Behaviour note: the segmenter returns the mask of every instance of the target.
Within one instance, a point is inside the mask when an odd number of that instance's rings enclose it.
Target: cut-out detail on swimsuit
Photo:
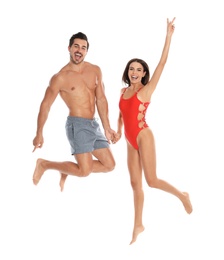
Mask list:
[[[148,102],[143,102],[145,103],[141,103],[139,106],[139,110],[138,110],[139,112],[137,118],[138,122],[139,120],[138,124],[139,128],[143,128],[142,129],[146,127],[147,127],[147,125],[145,119],[146,112],[149,104]]]
[[[119,104],[120,112],[121,112],[124,124],[124,129],[125,135],[130,144],[136,149],[138,150],[137,137],[140,131],[148,127],[145,118],[148,106],[151,102],[142,102],[138,99],[137,95],[141,88],[137,91],[134,95],[127,99],[123,98],[123,96],[127,88],[126,88],[121,95]]]

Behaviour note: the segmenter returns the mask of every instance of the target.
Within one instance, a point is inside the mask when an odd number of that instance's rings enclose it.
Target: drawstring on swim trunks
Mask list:
[[[94,128],[94,122],[99,120],[99,119],[94,117],[92,121],[91,120],[91,124]]]

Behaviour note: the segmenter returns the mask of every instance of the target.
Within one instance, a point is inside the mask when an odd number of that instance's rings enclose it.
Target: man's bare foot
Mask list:
[[[145,226],[140,226],[135,228],[134,227],[132,239],[129,245],[133,244],[137,239],[138,235],[142,232],[143,232],[145,228],[143,227]]]
[[[185,199],[183,200],[182,201],[183,204],[187,213],[190,214],[192,213],[193,209],[190,199],[189,194],[187,192],[183,192],[184,196],[185,194]]]
[[[61,189],[61,193],[64,189],[64,184],[66,179],[68,175],[61,173],[60,172],[61,176],[60,180],[59,185]]]
[[[37,159],[36,163],[36,167],[34,171],[33,177],[33,181],[34,185],[37,185],[41,178],[45,170],[44,169],[41,165],[41,163],[45,160],[43,159]]]

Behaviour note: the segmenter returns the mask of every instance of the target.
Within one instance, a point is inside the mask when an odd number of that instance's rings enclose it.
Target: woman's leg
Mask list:
[[[144,172],[146,181],[147,183],[150,187],[160,189],[167,192],[172,194],[178,198],[179,198],[183,205],[187,213],[190,214],[192,211],[192,206],[187,192],[182,192],[167,182],[158,178],[157,179],[156,168],[156,155],[154,137],[152,131],[148,128],[146,128],[139,133],[138,138],[139,151]]]
[[[134,215],[135,213],[134,220],[134,226],[133,230],[132,239],[130,243],[131,244],[136,241],[137,237],[144,229],[144,227],[142,223],[142,217],[144,198],[144,193],[142,187],[142,168],[138,151],[135,149],[127,142],[127,152],[128,168],[130,176],[130,180],[133,191],[134,203]]]

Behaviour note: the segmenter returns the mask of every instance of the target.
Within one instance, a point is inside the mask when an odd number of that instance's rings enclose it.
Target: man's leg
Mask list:
[[[96,173],[101,172],[108,172],[112,171],[115,167],[115,161],[112,153],[110,149],[111,148],[100,148],[102,149],[97,149],[92,152],[93,156],[98,160],[94,160],[93,167],[93,168],[92,172]]]
[[[100,148],[102,149],[97,149],[92,152],[92,155],[98,160],[93,160],[92,171],[93,173],[104,172],[108,172],[112,171],[115,167],[115,161],[112,153],[110,149],[111,148]],[[61,190],[62,191],[63,191],[65,182],[68,175],[61,172],[61,178],[59,183]],[[79,156],[76,155],[75,157],[79,165]]]
[[[37,185],[45,171],[50,170],[57,170],[57,171],[66,175],[70,175],[79,177],[83,177],[87,176],[92,172],[93,166],[92,154],[90,153],[82,153],[84,154],[80,154],[76,155],[76,157],[77,163],[69,162],[71,161],[59,162],[51,161],[43,159],[38,159],[36,163],[36,167],[34,171],[33,178],[33,182],[36,186]]]

